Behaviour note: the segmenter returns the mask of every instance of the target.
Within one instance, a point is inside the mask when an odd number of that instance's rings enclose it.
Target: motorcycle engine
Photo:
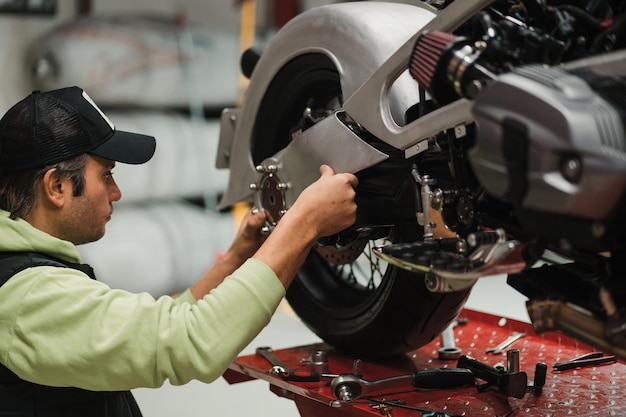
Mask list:
[[[470,153],[470,161],[477,177],[489,193],[510,203],[514,209],[523,229],[529,233],[566,248],[570,246],[597,251],[609,249],[616,240],[625,236],[626,224],[623,214],[626,208],[626,83],[624,79],[585,71],[569,72],[549,66],[533,65],[519,68],[501,75],[478,95],[473,108],[477,127],[476,143]]]

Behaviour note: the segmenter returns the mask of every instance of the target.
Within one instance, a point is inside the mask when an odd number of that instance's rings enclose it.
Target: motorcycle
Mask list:
[[[251,80],[241,107],[223,110],[217,167],[230,169],[229,184],[220,204],[223,209],[241,201],[250,202],[269,213],[264,232],[268,234],[306,186],[317,179],[321,163],[358,176],[356,225],[318,241],[286,294],[290,305],[308,327],[334,348],[360,355],[392,355],[416,349],[434,339],[458,316],[475,282],[485,276],[507,274],[507,282],[528,297],[528,314],[537,332],[559,330],[626,359],[626,143],[625,126],[626,94],[626,4],[617,0],[425,0],[416,4],[349,2],[318,7],[299,14],[280,30],[262,52],[252,49],[242,55],[242,70]]]

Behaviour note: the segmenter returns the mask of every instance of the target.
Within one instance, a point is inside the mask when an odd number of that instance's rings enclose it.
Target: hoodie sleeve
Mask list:
[[[194,379],[209,383],[219,377],[236,357],[269,322],[285,292],[272,270],[256,259],[250,259],[208,295],[196,302],[188,291],[176,299],[166,296],[156,300],[147,293],[137,294],[111,289],[104,284],[90,279],[77,271],[66,268],[44,267],[29,268],[10,279],[0,290],[0,362],[24,379],[43,385],[60,386],[73,386],[91,390],[123,390],[141,387],[159,387],[167,378],[174,385],[184,384]]]

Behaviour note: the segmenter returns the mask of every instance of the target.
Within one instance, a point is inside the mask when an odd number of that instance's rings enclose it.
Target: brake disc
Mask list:
[[[328,263],[341,265],[351,263],[355,261],[361,254],[368,243],[367,239],[353,241],[346,245],[339,247],[335,245],[321,246],[317,246],[315,249]]]

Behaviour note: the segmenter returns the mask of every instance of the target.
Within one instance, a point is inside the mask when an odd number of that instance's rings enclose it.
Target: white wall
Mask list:
[[[0,115],[4,113],[12,105],[30,93],[32,89],[28,76],[30,69],[25,66],[27,51],[40,34],[52,28],[60,22],[72,17],[75,11],[74,1],[60,0],[57,10],[57,14],[53,16],[0,14],[0,61],[2,65],[2,75],[0,79]]]
[[[29,50],[38,37],[60,24],[76,18],[76,0],[58,0],[57,12],[55,16],[32,15],[0,14],[0,62],[2,62],[2,75],[0,79],[0,117],[12,105],[30,93],[33,88],[29,82],[30,69],[26,67],[26,57]],[[240,11],[236,1],[230,0],[212,1],[196,0],[93,0],[92,15],[106,15],[155,14],[175,17],[179,13],[185,13],[192,22],[239,33]],[[257,4],[257,15],[264,16],[264,3],[260,0]],[[257,24],[263,20],[257,17]]]
[[[174,16],[179,13],[184,13],[196,23],[209,25],[223,29],[238,31],[240,19],[239,8],[236,1],[228,0],[209,1],[205,0],[146,0],[142,1],[114,0],[94,0],[92,13],[95,15],[129,13],[155,13]]]

